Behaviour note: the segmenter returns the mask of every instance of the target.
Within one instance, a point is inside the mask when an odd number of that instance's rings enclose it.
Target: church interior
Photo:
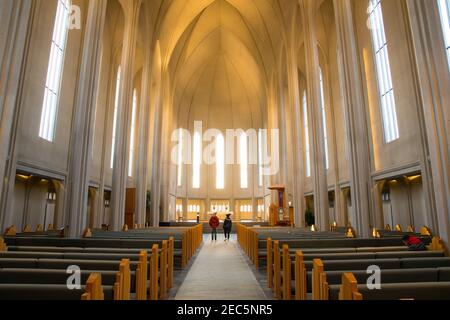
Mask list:
[[[0,0],[0,300],[203,300],[235,298],[245,300],[450,300],[450,51],[450,0]],[[231,219],[231,237],[227,242],[227,217]],[[204,280],[216,278],[218,285],[208,287]]]

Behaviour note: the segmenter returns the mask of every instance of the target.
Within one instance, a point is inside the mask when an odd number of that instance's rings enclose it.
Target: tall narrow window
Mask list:
[[[136,127],[137,105],[137,91],[136,88],[133,92],[132,116],[132,118],[130,136],[129,157],[129,164],[128,173],[129,177],[133,177],[133,170],[134,166],[133,165],[135,157],[135,145]]]
[[[242,133],[240,137],[239,146],[240,168],[241,184],[241,188],[243,189],[247,189],[248,187],[248,150],[247,135],[246,133]]]
[[[382,9],[381,4],[381,0],[370,0],[369,11],[369,15],[371,26],[371,30],[373,46],[375,57],[378,82],[378,88],[381,101],[381,107],[383,122],[383,126],[385,142],[389,143],[399,138],[399,132],[397,119],[395,98],[390,65],[389,59],[388,46],[384,26]]]
[[[325,97],[324,90],[324,83],[322,70],[320,68],[320,85],[321,103],[322,119],[323,123],[324,137],[325,156],[326,166],[327,171],[329,168],[329,161],[328,140],[327,124],[326,111]]]
[[[42,108],[39,136],[44,139],[50,142],[54,141],[58,105],[59,101],[62,78],[64,63],[64,58],[68,33],[69,27],[69,19],[71,3],[71,0],[58,0],[56,15],[54,26],[48,65],[47,75],[44,93],[44,98]]]
[[[446,48],[449,67],[450,69],[450,0],[438,0],[439,7],[444,37],[445,48]]]
[[[199,189],[200,187],[200,172],[201,168],[202,150],[202,143],[200,134],[197,132],[195,132],[194,136],[194,140],[193,161],[193,188],[195,189]]]
[[[216,141],[216,188],[219,189],[224,189],[225,185],[225,145],[224,138],[222,134],[221,134],[217,136]]]
[[[116,86],[114,110],[113,121],[112,145],[111,150],[111,161],[110,165],[111,169],[114,167],[114,163],[115,145],[117,127],[117,123],[119,99],[120,88],[121,76],[121,67],[119,66],[117,73]]]
[[[302,103],[303,109],[303,119],[304,133],[305,147],[305,151],[306,177],[311,177],[311,164],[310,151],[309,124],[308,115],[306,90],[303,94],[303,99]]]
[[[183,166],[183,130],[181,129],[179,129],[178,146],[178,165],[177,182],[177,186],[180,187],[182,186],[182,182]]]
[[[258,183],[259,187],[263,187],[263,142],[262,130],[259,130],[258,133]]]

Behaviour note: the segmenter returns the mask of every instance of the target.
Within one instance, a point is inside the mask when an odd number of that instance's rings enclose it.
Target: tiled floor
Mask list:
[[[217,242],[212,243],[209,236],[205,236],[203,245],[179,289],[174,300],[269,300],[255,276],[245,257],[239,247],[234,236],[230,242],[224,242],[224,236],[219,234]]]

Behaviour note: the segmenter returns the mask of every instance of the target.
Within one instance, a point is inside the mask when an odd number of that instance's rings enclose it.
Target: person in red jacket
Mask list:
[[[405,235],[402,240],[405,245],[407,245],[410,251],[426,251],[427,249],[425,244],[422,240],[417,237],[410,235]]]
[[[220,223],[220,221],[218,217],[217,218],[217,213],[214,213],[210,219],[209,222],[209,224],[212,229],[212,241],[217,241],[217,228],[219,227]]]

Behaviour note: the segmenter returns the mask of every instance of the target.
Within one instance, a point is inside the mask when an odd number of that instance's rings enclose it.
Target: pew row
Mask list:
[[[361,252],[339,252],[327,253],[325,249],[321,249],[319,252],[306,254],[297,249],[295,256],[293,256],[288,246],[284,244],[280,252],[280,241],[268,239],[267,244],[267,249],[270,253],[267,258],[267,272],[268,286],[273,289],[276,298],[288,300],[292,298],[292,292],[291,287],[295,289],[295,299],[302,300],[306,299],[308,292],[312,292],[313,299],[321,299],[323,295],[321,292],[326,292],[322,285],[317,284],[327,282],[324,272],[323,259],[329,271],[352,270],[362,270],[366,271],[369,266],[376,265],[384,270],[395,269],[427,268],[450,267],[450,258],[446,258],[442,247],[437,247],[430,244],[429,251],[418,252],[408,251],[389,251],[388,248],[383,248],[379,253],[375,247],[371,251]],[[438,239],[434,239],[432,243],[439,243]]]
[[[83,270],[96,270],[95,272],[104,276],[107,281],[108,286],[112,286],[114,294],[113,298],[117,300],[128,300],[132,298],[139,300],[146,300],[148,296],[150,300],[164,299],[168,291],[173,285],[173,239],[163,241],[162,251],[156,243],[152,248],[151,252],[150,262],[146,262],[148,258],[147,251],[142,250],[135,262],[128,259],[121,259],[119,267],[119,272],[115,275],[111,275],[111,270],[117,270],[117,261],[111,260],[81,260],[59,259],[31,258],[10,258],[0,257],[0,281],[2,278],[2,274],[10,277],[9,284],[29,284],[31,288],[38,284],[53,285],[60,285],[64,283],[68,276],[66,273],[67,268],[71,266],[77,266]],[[148,288],[148,275],[150,275],[150,288]],[[131,291],[135,292],[135,296],[131,297]],[[19,278],[19,281],[14,281],[14,278]],[[12,252],[5,252],[4,254],[9,254]]]
[[[380,289],[371,290],[365,285],[359,285],[356,279],[352,273],[344,273],[342,276],[342,284],[338,285],[330,286],[330,299],[335,300],[409,300],[450,300],[450,282],[420,282],[383,284]]]
[[[417,257],[413,258],[368,259],[364,260],[334,260],[322,261],[320,258],[305,262],[303,253],[298,250],[294,267],[296,271],[294,275],[290,275],[295,277],[295,295],[296,299],[303,300],[307,297],[308,292],[312,292],[312,300],[328,300],[329,296],[329,289],[330,285],[336,285],[344,272],[351,271],[357,275],[358,279],[366,281],[371,276],[367,272],[369,267],[375,267],[380,269],[383,283],[404,283],[413,281],[418,282],[427,282],[450,281],[450,258],[444,257],[420,257],[421,252],[417,253]],[[284,277],[288,270],[281,270]],[[274,270],[275,275],[278,270]]]

